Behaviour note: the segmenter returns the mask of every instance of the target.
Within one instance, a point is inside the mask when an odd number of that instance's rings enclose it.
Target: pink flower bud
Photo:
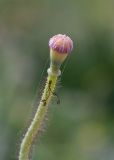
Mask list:
[[[57,35],[56,35],[51,38],[50,37],[49,43],[49,47],[53,50],[61,54],[66,54],[71,53],[71,52],[73,48],[73,42],[68,36],[60,34],[59,34]]]

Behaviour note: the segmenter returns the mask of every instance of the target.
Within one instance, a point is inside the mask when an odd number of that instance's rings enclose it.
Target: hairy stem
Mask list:
[[[46,84],[42,95],[41,100],[39,104],[38,108],[34,117],[23,139],[21,144],[19,156],[19,160],[29,160],[30,152],[32,144],[36,136],[39,132],[41,128],[43,122],[48,108],[49,103],[52,97],[53,93],[54,92],[57,80],[57,76],[55,75],[49,75],[47,78]]]

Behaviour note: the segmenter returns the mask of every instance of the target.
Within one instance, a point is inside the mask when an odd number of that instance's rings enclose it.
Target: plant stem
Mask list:
[[[57,80],[57,75],[48,75],[45,87],[42,95],[41,100],[39,104],[38,108],[34,117],[23,139],[21,144],[19,156],[19,160],[29,160],[30,152],[32,144],[37,134],[39,133],[42,126],[42,124],[45,118],[46,112],[47,112],[49,103],[51,99],[56,86]]]

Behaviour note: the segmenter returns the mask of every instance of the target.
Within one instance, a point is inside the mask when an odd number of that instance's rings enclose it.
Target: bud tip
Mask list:
[[[59,34],[57,35],[56,35],[51,38],[50,37],[49,43],[49,47],[55,51],[61,54],[67,54],[71,53],[71,52],[73,48],[73,41],[70,39],[71,38],[65,35]]]

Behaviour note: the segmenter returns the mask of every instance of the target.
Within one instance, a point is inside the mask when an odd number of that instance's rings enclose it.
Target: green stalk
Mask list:
[[[24,137],[21,144],[19,156],[19,160],[29,160],[30,152],[31,147],[34,140],[36,136],[40,131],[42,124],[45,118],[46,112],[47,112],[49,103],[52,97],[53,92],[54,92],[57,81],[57,75],[48,75],[46,84],[44,90],[43,94],[36,113],[33,120],[32,121],[30,126],[27,131],[27,132]]]

